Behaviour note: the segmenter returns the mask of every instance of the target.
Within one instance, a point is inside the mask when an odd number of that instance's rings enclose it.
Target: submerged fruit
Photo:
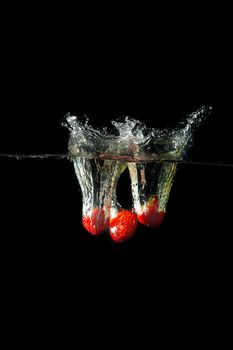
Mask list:
[[[138,216],[138,220],[141,224],[152,227],[159,227],[162,223],[164,219],[165,215],[165,211],[159,211],[159,207],[158,196],[152,196],[143,207],[141,212],[136,216]]]
[[[83,216],[82,220],[83,226],[87,231],[93,235],[98,235],[100,234],[108,228],[108,218],[106,218],[106,216],[105,212],[103,208],[96,208],[94,209],[86,215]]]
[[[120,210],[110,221],[110,235],[112,239],[116,242],[122,242],[131,238],[134,234],[136,230],[138,223],[137,219],[137,215],[129,210]]]

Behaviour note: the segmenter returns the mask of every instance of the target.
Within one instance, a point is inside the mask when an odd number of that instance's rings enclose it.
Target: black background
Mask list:
[[[160,22],[156,26],[155,19],[135,17],[132,25],[127,22],[132,18],[129,13],[122,24],[118,16],[114,22],[107,16],[107,23],[88,21],[64,21],[65,15],[57,20],[58,26],[51,24],[54,17],[48,16],[46,23],[35,22],[32,15],[26,25],[21,24],[11,32],[5,27],[6,41],[3,47],[0,140],[0,153],[67,153],[68,132],[61,125],[61,120],[67,112],[90,116],[98,126],[109,125],[111,120],[126,114],[144,121],[150,126],[159,127],[174,126],[185,115],[206,104],[213,105],[213,113],[197,133],[190,157],[199,160],[217,160],[232,162],[231,96],[229,84],[231,77],[228,31],[219,33],[218,21],[214,18],[204,27],[206,16],[194,20],[186,16],[186,23]],[[1,246],[3,261],[3,269],[12,285],[9,292],[29,285],[28,297],[37,291],[43,300],[48,298],[53,305],[55,298],[81,293],[88,297],[88,302],[95,304],[100,295],[109,296],[113,303],[120,299],[128,301],[135,295],[141,300],[135,291],[144,290],[143,301],[148,294],[155,301],[155,291],[161,293],[169,303],[176,294],[188,299],[194,292],[193,309],[203,300],[210,311],[214,291],[220,285],[227,294],[231,260],[232,168],[183,165],[179,168],[169,202],[166,219],[162,227],[157,230],[141,227],[130,241],[116,246],[106,234],[99,237],[93,237],[83,230],[81,223],[81,195],[71,162],[64,160],[17,160],[0,158],[1,168],[0,184],[1,202]],[[122,201],[127,203],[129,195],[128,182],[124,179],[119,190]]]

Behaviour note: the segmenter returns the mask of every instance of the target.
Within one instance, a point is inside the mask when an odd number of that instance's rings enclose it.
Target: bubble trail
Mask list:
[[[97,130],[90,127],[87,122],[79,121],[74,117],[69,116],[67,119],[71,133],[69,144],[69,150],[73,157],[73,161],[76,175],[78,179],[82,192],[83,197],[82,220],[83,226],[87,231],[93,235],[98,235],[105,231],[109,228],[112,239],[117,242],[121,242],[130,238],[136,230],[136,226],[137,220],[136,215],[123,209],[117,201],[116,189],[119,176],[122,174],[127,167],[127,163],[111,160],[92,159],[95,153],[112,152],[112,147],[119,154],[121,151],[121,143],[114,135],[110,135],[104,132],[102,134]],[[77,156],[80,152],[86,152],[90,159]],[[132,225],[132,216],[135,222]]]
[[[191,114],[181,121],[176,129],[172,130],[152,130],[150,142],[151,144],[150,148],[144,147],[145,154],[152,150],[155,150],[159,156],[159,158],[165,160],[170,158],[171,161],[167,163],[157,164],[130,163],[128,166],[130,171],[132,192],[135,210],[137,214],[139,222],[144,225],[152,227],[159,227],[162,223],[165,216],[167,205],[177,169],[177,163],[172,161],[172,158],[176,161],[183,161],[193,141],[193,135],[197,128],[210,112],[211,108],[209,107],[203,107]]]
[[[105,133],[101,134],[98,130],[95,130],[89,126],[87,119],[79,120],[73,116],[67,116],[67,122],[70,130],[69,151],[73,155],[72,159],[76,175],[80,185],[82,193],[82,220],[83,226],[87,231],[93,235],[98,235],[108,229],[111,204],[111,194],[110,190],[111,186],[111,176],[113,164],[110,160],[107,164],[104,160],[94,158],[98,152],[104,152],[108,147],[108,139]],[[78,157],[79,152],[85,153],[87,158],[89,154],[91,159]]]

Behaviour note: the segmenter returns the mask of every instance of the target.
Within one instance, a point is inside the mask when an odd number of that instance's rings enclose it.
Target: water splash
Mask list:
[[[202,107],[182,120],[175,129],[166,129],[160,130],[147,128],[145,124],[127,116],[124,120],[112,122],[114,129],[109,130],[105,128],[100,129],[92,127],[89,122],[88,118],[80,118],[67,114],[66,123],[70,132],[69,149],[83,196],[83,225],[92,235],[97,235],[109,229],[113,241],[121,242],[129,238],[135,233],[138,221],[145,226],[159,227],[165,216],[168,201],[177,168],[177,161],[184,159],[193,141],[193,135],[202,122],[210,113],[212,107]],[[128,166],[130,174],[133,205],[132,210],[125,210],[117,201],[117,195],[116,191],[118,179]],[[169,160],[169,163],[158,163],[162,160]]]

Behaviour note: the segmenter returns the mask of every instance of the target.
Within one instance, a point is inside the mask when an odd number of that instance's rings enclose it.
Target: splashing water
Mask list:
[[[183,160],[192,144],[194,131],[211,111],[211,107],[203,107],[182,119],[177,128],[160,130],[147,128],[142,122],[126,117],[124,121],[112,121],[115,131],[110,131],[105,128],[100,130],[91,126],[87,118],[78,118],[68,114],[66,118],[68,127],[70,131],[69,149],[83,196],[82,220],[84,228],[92,234],[97,235],[109,229],[111,238],[117,242],[125,241],[134,235],[139,221],[143,225],[154,227],[160,226],[164,219],[167,205],[177,167],[176,161]],[[132,210],[126,210],[117,202],[117,185],[119,178],[128,166],[131,179],[131,187],[133,206]],[[169,160],[169,163],[162,163],[158,161]]]

